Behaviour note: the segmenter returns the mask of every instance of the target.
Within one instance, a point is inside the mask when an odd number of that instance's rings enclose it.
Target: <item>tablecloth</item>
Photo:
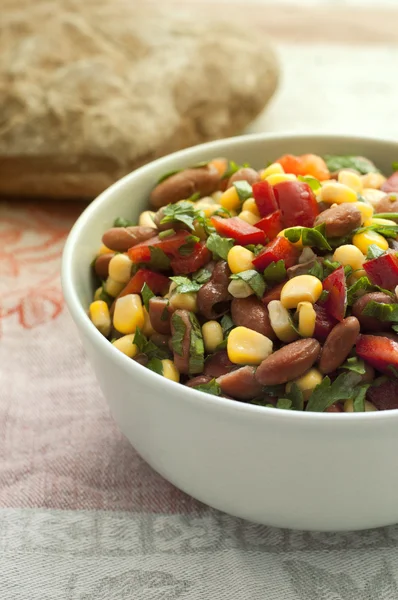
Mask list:
[[[0,600],[398,600],[398,526],[362,532],[327,534],[282,530],[249,523],[208,508],[169,485],[142,460],[114,424],[83,351],[75,327],[65,308],[60,286],[60,256],[68,231],[83,207],[75,204],[25,203],[14,200],[0,203]],[[279,49],[287,76],[270,110],[252,127],[256,130],[327,129],[327,119],[340,130],[398,136],[397,79],[387,80],[387,70],[398,61],[397,47],[379,43],[375,48],[318,46],[315,54],[309,45],[282,44]],[[335,73],[325,76],[325,68],[335,64],[337,59],[344,68],[345,86]],[[305,61],[303,93],[298,93],[292,78]],[[288,101],[295,95],[296,109]]]

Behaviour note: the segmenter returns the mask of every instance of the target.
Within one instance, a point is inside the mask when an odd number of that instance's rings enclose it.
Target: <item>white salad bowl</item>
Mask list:
[[[93,292],[93,282],[90,265],[100,244],[101,236],[117,216],[138,220],[139,213],[147,208],[149,193],[161,175],[169,171],[220,156],[260,168],[283,153],[358,154],[371,158],[381,170],[390,173],[392,161],[398,158],[398,143],[386,140],[344,136],[260,134],[219,140],[175,153],[136,170],[107,189],[80,216],[69,235],[63,255],[62,279],[65,298],[110,409],[119,427],[140,454],[156,471],[183,491],[211,506],[236,516],[267,525],[308,530],[353,530],[382,526],[398,522],[398,410],[364,413],[307,413],[261,407],[206,394],[166,379],[140,365],[117,350],[98,332],[86,314]]]

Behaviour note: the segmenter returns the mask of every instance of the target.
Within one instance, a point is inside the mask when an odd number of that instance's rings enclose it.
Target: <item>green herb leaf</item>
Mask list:
[[[119,228],[120,227],[125,227],[134,226],[135,224],[134,222],[124,218],[125,217],[118,217],[114,220],[113,227]]]
[[[367,391],[370,386],[369,384],[365,384],[355,389],[355,394],[353,400],[353,406],[354,412],[365,412],[365,403],[366,395]]]
[[[323,281],[323,275],[324,273],[322,265],[319,261],[315,260],[314,265],[309,269],[308,274],[313,276],[317,278],[321,281]]]
[[[360,174],[365,174],[373,172],[379,172],[373,162],[366,158],[360,156],[346,155],[326,155],[323,157],[330,172],[332,173],[341,169],[353,169],[357,170]]]
[[[206,245],[209,250],[213,253],[213,257],[215,260],[220,259],[226,260],[230,249],[234,246],[234,239],[222,237],[216,233],[212,233],[207,240]]]
[[[173,324],[174,331],[171,342],[172,348],[175,353],[182,357],[183,353],[183,342],[186,332],[187,327],[183,319],[178,313],[174,312],[172,315],[171,320],[172,326]]]
[[[338,368],[352,371],[362,375],[366,372],[365,367],[364,361],[356,356],[354,356],[349,358]]]
[[[292,243],[298,242],[301,238],[302,246],[314,247],[325,250],[330,250],[332,249],[326,238],[324,236],[322,232],[324,224],[321,226],[316,227],[312,228],[300,227],[295,227],[289,228],[284,230],[284,237],[288,239]]]
[[[234,323],[230,315],[229,314],[225,314],[221,319],[220,323],[223,331],[224,337],[227,337],[232,329],[235,327]]]
[[[155,295],[147,284],[145,282],[141,290],[141,294],[144,305],[148,312],[149,308],[149,300],[153,297],[155,297]]]
[[[359,228],[352,233],[360,233],[368,231],[374,231],[385,237],[390,238],[396,238],[398,234],[398,225],[391,225],[376,224],[363,227]]]
[[[348,288],[347,293],[347,303],[350,307],[358,299],[359,295],[363,295],[368,292],[379,291],[387,294],[392,297],[395,295],[391,292],[371,283],[367,276],[363,276],[356,281],[353,285]]]
[[[189,317],[191,325],[190,343],[189,358],[189,373],[193,374],[202,373],[204,366],[204,346],[202,334],[200,325],[194,313],[190,312]]]
[[[349,265],[345,265],[344,268],[344,274],[347,279],[353,272],[353,268]]]
[[[319,302],[322,303],[326,301],[329,295],[329,291],[327,290],[323,290],[319,298]]]
[[[168,172],[163,175],[158,179],[157,184],[159,184],[161,183],[170,177],[176,174],[181,172],[184,169],[176,169],[178,170],[173,170]]]
[[[308,184],[312,191],[317,191],[321,186],[321,184],[319,180],[311,176],[307,175],[303,176],[299,175],[298,180]]]
[[[255,257],[256,256],[264,249],[264,246],[261,244],[253,245],[255,244],[251,244],[244,247],[254,253]]]
[[[137,346],[139,353],[142,353],[148,356],[149,359],[156,358],[160,359],[167,358],[169,355],[167,351],[163,349],[161,349],[152,342],[148,340],[144,334],[142,333],[141,329],[137,327],[134,338],[133,343]]]
[[[199,284],[203,284],[207,282],[211,279],[212,273],[210,270],[205,267],[203,267],[200,269],[192,274],[192,279],[198,283]]]
[[[265,280],[267,284],[272,285],[282,282],[286,277],[286,268],[284,260],[280,260],[276,262],[274,261],[269,264],[264,271],[263,275]]]
[[[199,237],[192,235],[185,237],[185,242],[178,250],[179,254],[183,256],[187,256],[191,255],[194,250],[196,244],[200,241]]]
[[[149,248],[151,257],[149,263],[145,264],[154,270],[166,270],[170,269],[170,260],[164,252],[158,247],[150,246]]]
[[[286,394],[285,392],[285,397],[289,399],[292,404],[292,408],[295,410],[302,411],[304,408],[304,400],[303,393],[300,389],[296,383],[292,383],[290,391]]]
[[[193,386],[193,389],[217,396],[221,396],[221,388],[220,386],[215,379],[212,379],[211,381],[205,384],[200,384],[196,386]]]
[[[163,366],[162,362],[159,358],[153,357],[148,362],[146,366],[149,369],[160,375],[163,375]]]
[[[191,202],[195,202],[201,198],[201,196],[200,192],[194,192],[188,199],[187,197],[187,201]]]
[[[247,199],[252,197],[252,187],[247,181],[241,180],[243,181],[237,181],[233,183],[234,186],[237,192],[239,199],[242,203]]]
[[[262,298],[266,288],[265,282],[263,278],[257,271],[253,270],[247,270],[230,276],[230,280],[241,280],[247,283],[251,288],[254,292],[258,298]]]
[[[385,254],[385,251],[375,244],[371,244],[368,248],[367,255],[366,259],[367,258],[368,260],[377,258]]]
[[[293,408],[291,400],[286,398],[281,398],[277,400],[276,408],[287,410],[291,410]]]
[[[180,276],[169,277],[173,281],[177,284],[177,286],[174,292],[183,294],[186,293],[197,292],[201,288],[201,284],[196,281],[191,281],[188,277]]]
[[[373,218],[381,218],[393,220],[398,220],[398,213],[378,213],[373,215]],[[394,201],[398,199],[398,195],[395,195],[394,200]],[[389,197],[391,199],[393,196],[391,193]]]
[[[173,235],[176,233],[174,229],[167,229],[167,230],[159,232],[160,233],[158,235],[159,239],[164,239]]]
[[[227,168],[221,179],[223,180],[228,179],[239,170],[242,168],[245,168],[251,166],[247,163],[242,164],[244,165],[239,165],[235,162],[231,160],[228,163],[228,164]]]
[[[105,302],[108,306],[108,307],[113,303],[114,299],[114,298],[107,293],[104,289],[104,286],[102,286],[100,296],[99,294],[99,299]]]
[[[394,332],[398,333],[398,325],[394,325],[393,323],[392,328],[394,331]]]
[[[325,377],[320,384],[317,385],[313,391],[306,406],[306,411],[319,412],[323,412],[334,403],[343,400],[349,399],[352,395],[353,387],[358,384],[361,379],[361,375],[353,372],[340,374],[332,384],[329,377]]]
[[[325,278],[334,271],[342,265],[337,261],[330,261],[329,259],[325,259],[323,263],[324,271],[324,276]]]
[[[393,172],[398,171],[398,162],[396,161],[395,160],[392,164],[392,170],[395,171]]]
[[[398,304],[388,304],[371,301],[365,306],[362,312],[363,315],[373,317],[381,321],[386,322],[398,322]]]
[[[163,217],[160,222],[161,225],[177,221],[182,223],[192,230],[194,229],[194,221],[197,215],[197,211],[195,210],[194,205],[186,201],[181,202],[167,205],[163,210]]]

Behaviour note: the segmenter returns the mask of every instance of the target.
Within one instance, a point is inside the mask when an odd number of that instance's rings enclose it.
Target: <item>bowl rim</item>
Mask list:
[[[370,419],[380,422],[393,418],[398,419],[398,409],[379,411],[351,413],[335,413],[296,411],[277,409],[255,405],[208,394],[169,380],[133,361],[115,348],[109,342],[91,323],[72,283],[74,279],[73,274],[75,268],[73,258],[75,245],[81,237],[88,225],[91,217],[103,203],[111,203],[111,199],[116,192],[127,183],[130,183],[164,164],[166,168],[171,159],[186,159],[200,151],[214,150],[215,155],[227,146],[231,148],[247,145],[253,142],[287,140],[303,140],[317,139],[355,143],[395,144],[398,148],[398,142],[391,138],[328,133],[289,133],[282,133],[259,133],[230,137],[208,142],[177,151],[157,159],[129,173],[111,185],[95,198],[82,212],[69,232],[62,255],[61,278],[63,293],[69,311],[78,328],[81,328],[93,344],[97,345],[106,359],[114,363],[125,371],[141,379],[149,378],[152,387],[159,385],[165,386],[165,393],[182,395],[185,401],[197,405],[201,404],[209,408],[216,408],[234,413],[253,414],[260,418],[275,419],[287,422],[293,421],[304,424],[314,421],[323,426],[330,422],[334,428],[337,422],[345,426],[354,423],[369,423]]]

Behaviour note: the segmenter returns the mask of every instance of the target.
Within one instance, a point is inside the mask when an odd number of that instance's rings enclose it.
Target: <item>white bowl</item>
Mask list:
[[[118,215],[134,219],[147,207],[148,194],[159,177],[166,172],[218,156],[225,156],[240,163],[247,161],[258,169],[284,153],[359,154],[369,157],[383,170],[390,172],[392,161],[398,158],[398,143],[384,140],[324,135],[251,135],[213,142],[175,153],[136,170],[103,192],[82,214],[71,231],[63,254],[62,279],[65,298],[99,382],[116,422],[139,453],[156,471],[183,491],[211,506],[236,516],[272,526],[310,530],[350,530],[376,527],[398,522],[398,410],[372,413],[328,414],[294,412],[260,407],[208,395],[165,379],[133,361],[115,349],[93,326],[86,314],[93,292],[90,264],[100,243],[102,234]]]

